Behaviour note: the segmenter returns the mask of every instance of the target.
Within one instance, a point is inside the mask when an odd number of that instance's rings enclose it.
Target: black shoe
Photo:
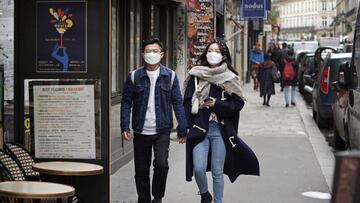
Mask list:
[[[211,203],[213,198],[212,197],[211,195],[208,191],[199,195],[201,195],[201,203]]]
[[[154,198],[151,203],[162,203],[162,199],[160,198]]]
[[[263,102],[263,106],[267,105],[266,104],[266,102]]]
[[[267,105],[265,106],[270,107],[270,104],[268,103],[265,104]]]
[[[285,104],[287,105],[284,107],[288,108],[289,106],[289,104]]]
[[[292,107],[293,106],[296,106],[296,103],[295,102],[291,102]]]

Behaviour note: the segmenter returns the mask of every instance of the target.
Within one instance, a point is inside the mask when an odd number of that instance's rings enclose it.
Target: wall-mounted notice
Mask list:
[[[37,2],[36,13],[36,30],[37,44],[36,51],[37,55],[36,68],[37,66],[36,72],[86,72],[86,24],[87,22],[86,17],[86,2],[66,1],[42,1]]]
[[[32,98],[30,99],[33,104],[33,112],[35,144],[35,156],[38,158],[77,158],[92,159],[96,158],[96,121],[97,117],[95,105],[95,85],[91,84],[71,85],[35,85],[30,83],[32,91]]]
[[[209,43],[214,37],[214,0],[187,0],[188,10],[188,25],[189,57],[188,66],[195,65],[198,58],[202,53],[206,47],[207,43]]]

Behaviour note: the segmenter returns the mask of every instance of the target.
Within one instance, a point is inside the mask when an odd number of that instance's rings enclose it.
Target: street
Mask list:
[[[324,137],[312,119],[311,112],[299,94],[297,96],[298,101],[296,107],[284,108],[283,95],[278,85],[276,88],[276,94],[272,98],[270,102],[271,107],[262,106],[262,98],[259,97],[258,92],[253,92],[251,84],[244,85],[247,101],[240,115],[239,136],[255,151],[260,163],[261,176],[240,176],[233,185],[225,175],[225,185],[224,202],[229,203],[290,203],[304,203],[329,202],[329,200],[323,200],[306,197],[301,193],[311,191],[329,193],[331,186],[334,167],[334,156]],[[200,198],[195,181],[185,182],[185,145],[181,145],[171,141],[170,152],[170,167],[166,192],[163,202],[168,203],[178,203],[183,202],[192,203],[200,202]],[[111,176],[111,201],[125,203],[136,202],[137,198],[134,177],[134,171],[133,160]],[[209,190],[212,194],[211,175],[208,172]]]

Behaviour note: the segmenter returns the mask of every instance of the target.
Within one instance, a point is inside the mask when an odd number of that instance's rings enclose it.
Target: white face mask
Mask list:
[[[207,60],[210,65],[218,65],[222,60],[222,55],[220,53],[214,52],[208,52],[206,55]]]
[[[145,62],[151,65],[157,64],[159,63],[161,59],[161,55],[160,53],[156,53],[150,52],[151,53],[146,53],[144,54],[144,58]]]

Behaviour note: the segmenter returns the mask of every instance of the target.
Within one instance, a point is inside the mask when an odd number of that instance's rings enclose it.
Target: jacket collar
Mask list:
[[[166,67],[161,64],[160,65],[160,75],[165,76],[169,75],[168,70],[167,72]],[[140,71],[140,78],[147,76],[146,70],[146,66],[145,65],[141,67],[139,71]]]

